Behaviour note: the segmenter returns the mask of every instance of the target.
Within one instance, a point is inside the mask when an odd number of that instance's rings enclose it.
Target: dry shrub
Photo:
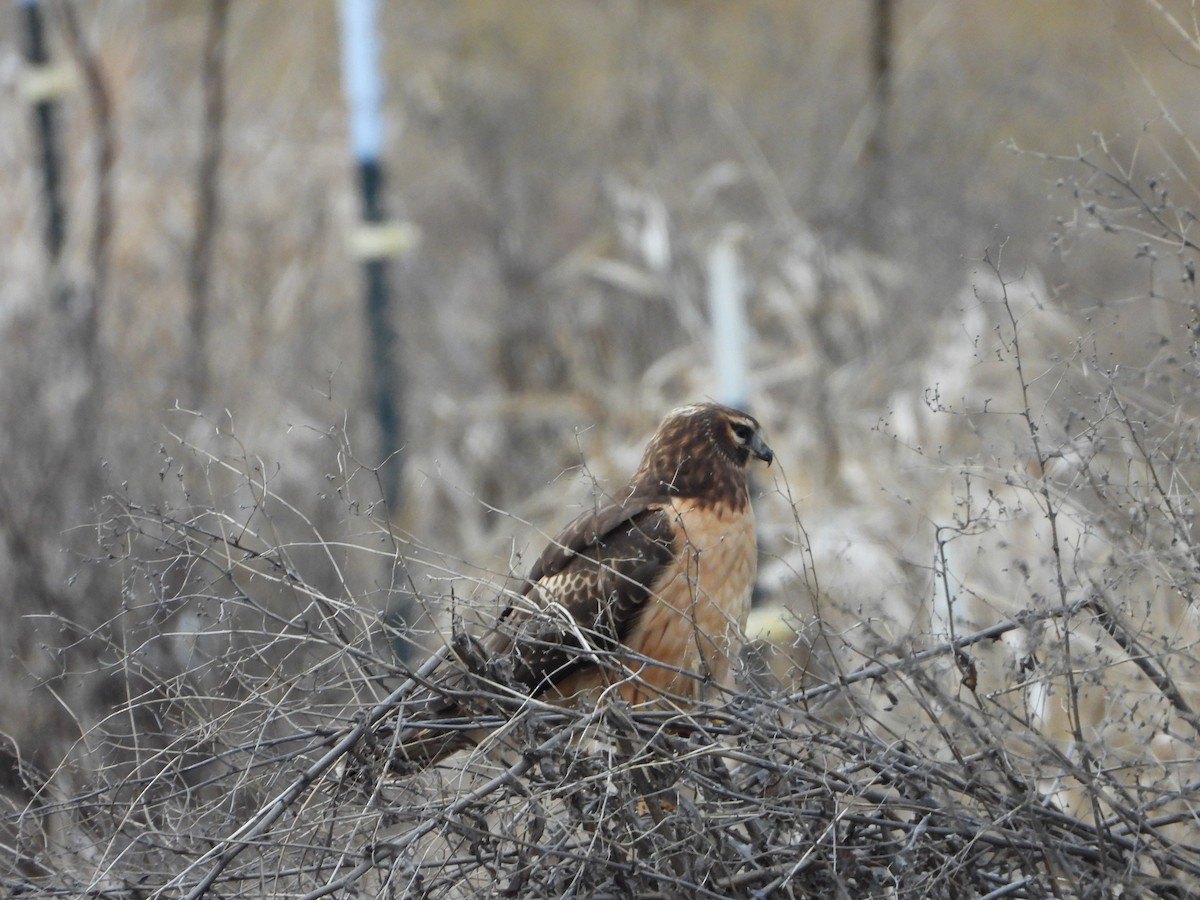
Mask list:
[[[501,676],[464,653],[446,663],[473,667],[475,709],[498,729],[478,746],[423,774],[388,775],[390,723],[427,670],[400,663],[416,644],[464,646],[457,636],[504,603],[499,588],[513,570],[479,571],[381,526],[362,496],[371,474],[333,437],[332,538],[272,487],[271,468],[245,456],[228,431],[206,451],[183,442],[163,465],[164,490],[155,506],[116,491],[100,524],[103,546],[123,576],[124,605],[112,622],[77,632],[104,665],[89,677],[114,681],[112,711],[87,731],[60,771],[29,778],[29,803],[13,815],[18,851],[4,878],[26,894],[314,896],[343,892],[380,896],[1112,896],[1184,896],[1200,887],[1200,853],[1190,799],[1198,784],[1191,594],[1196,574],[1181,512],[1191,505],[1186,423],[1140,416],[1114,373],[1086,373],[1106,416],[1080,407],[1077,429],[1063,428],[1052,401],[1078,357],[1023,356],[1022,329],[1041,313],[1014,300],[997,264],[980,302],[998,326],[972,343],[1012,378],[1012,409],[941,406],[927,423],[972,421],[963,442],[993,427],[1025,442],[1005,469],[994,439],[978,441],[991,463],[951,466],[928,458],[914,485],[949,482],[952,506],[928,533],[928,565],[888,607],[838,593],[857,582],[821,579],[837,562],[813,554],[824,523],[800,526],[806,502],[791,500],[785,479],[758,499],[769,549],[767,589],[790,638],[749,648],[742,691],[700,710],[635,714],[619,705],[566,711],[513,695]],[[349,562],[362,556],[388,562],[390,583],[367,585],[346,574],[378,569]],[[398,597],[407,604],[409,626],[394,629],[378,614]],[[913,450],[880,434],[900,454]]]
[[[126,387],[99,397],[97,441],[118,472],[90,532],[72,531],[71,546],[104,548],[73,595],[56,589],[66,574],[43,564],[61,529],[84,519],[93,480],[62,477],[78,450],[79,360],[56,358],[61,322],[36,311],[36,275],[23,269],[4,289],[9,326],[4,409],[15,442],[0,504],[6,555],[25,565],[15,595],[39,598],[37,618],[18,618],[23,665],[79,737],[67,755],[42,745],[39,723],[2,740],[6,843],[0,883],[21,896],[347,895],[406,896],[1184,896],[1199,891],[1195,512],[1197,311],[1191,226],[1188,140],[1179,132],[1159,150],[1165,175],[1142,176],[1105,144],[1065,163],[1079,214],[1059,234],[1059,252],[1104,254],[1104,271],[1147,286],[1130,295],[1056,293],[1031,272],[1017,283],[994,250],[959,296],[935,290],[921,265],[829,246],[800,219],[755,135],[791,147],[795,122],[765,107],[769,131],[747,127],[698,75],[633,83],[682,136],[657,166],[627,179],[611,146],[602,187],[576,172],[582,149],[560,128],[561,148],[534,128],[547,111],[518,117],[523,84],[446,63],[450,122],[412,135],[417,159],[438,159],[436,184],[415,205],[434,238],[410,273],[416,294],[439,298],[411,320],[416,436],[408,452],[410,509],[385,525],[374,471],[355,457],[356,428],[339,428],[341,361],[359,358],[349,266],[337,239],[347,219],[337,129],[270,100],[284,63],[268,56],[251,101],[234,110],[225,162],[231,228],[215,247],[215,307],[235,324],[213,348],[214,391],[238,412],[218,420],[189,416],[150,465],[143,410],[171,405],[183,295],[175,264],[189,238],[177,134],[126,121],[111,300],[99,346],[108,380]],[[389,731],[426,653],[502,607],[504,582],[524,572],[537,530],[562,524],[564,507],[629,470],[640,438],[668,406],[710,392],[702,279],[707,249],[732,221],[744,230],[758,414],[781,462],[758,487],[764,567],[740,693],[689,714],[545,709],[476,673],[479,711],[499,729],[477,749],[422,775],[384,778]],[[128,108],[143,79],[101,16],[109,77]],[[34,251],[29,214],[10,212],[24,260]],[[283,397],[265,383],[327,385]],[[276,116],[253,128],[242,120],[270,106]],[[931,225],[954,232],[962,222],[949,214]],[[665,228],[671,255],[652,252]]]

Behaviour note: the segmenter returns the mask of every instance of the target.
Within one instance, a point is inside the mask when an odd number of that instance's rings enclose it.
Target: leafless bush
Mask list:
[[[92,500],[63,475],[77,444],[49,390],[50,326],[11,333],[5,397],[38,397],[37,409],[5,402],[13,442],[0,499],[6,554],[21,563],[13,596],[36,598],[36,613],[12,603],[24,665],[79,737],[57,766],[39,728],[0,738],[4,890],[20,896],[784,896],[1027,897],[1188,896],[1200,891],[1197,561],[1195,547],[1197,306],[1194,227],[1191,144],[1169,114],[1153,175],[1141,172],[1152,140],[1053,159],[1079,208],[1056,244],[1063,255],[1099,245],[1144,286],[1124,296],[1076,295],[1012,277],[996,251],[983,257],[974,289],[945,305],[920,267],[823,245],[788,201],[822,176],[779,155],[796,142],[796,120],[767,106],[748,122],[694,69],[659,78],[656,33],[631,12],[625,27],[648,78],[630,83],[670,128],[622,131],[622,104],[610,100],[603,129],[615,145],[680,137],[634,178],[616,149],[597,163],[616,216],[599,213],[579,137],[530,99],[520,72],[454,67],[428,91],[430,123],[411,138],[459,193],[430,189],[416,208],[431,233],[424,290],[440,297],[415,336],[425,428],[413,449],[415,537],[377,519],[375,474],[351,453],[352,434],[319,433],[323,451],[271,461],[223,419],[210,446],[200,424],[173,438],[145,477],[112,486],[94,525],[103,552],[69,600],[49,562],[59,530]],[[679,396],[703,393],[707,332],[698,300],[708,239],[734,220],[747,228],[759,413],[787,472],[761,494],[762,591],[739,693],[683,714],[553,708],[517,695],[462,636],[503,605],[505,581],[526,569],[511,507],[541,523],[567,492],[546,478],[578,464],[620,468],[624,437]],[[311,382],[318,348],[331,402],[335,369],[355,358],[348,271],[337,248],[340,145],[277,99],[269,126],[246,126],[263,108],[231,102],[224,150],[202,154],[204,178],[231,178],[221,218],[232,234],[197,237],[194,256],[230,282],[196,287],[236,322],[214,344],[213,395],[245,394],[238,415],[262,431],[333,417],[314,391],[303,402],[258,389],[260,380]],[[150,173],[113,194],[114,124],[106,84],[130,105],[133,65],[101,67],[78,25],[68,22],[96,123],[90,279],[113,332],[184,281],[116,263],[125,221],[170,260],[192,230],[160,228],[188,177],[172,166],[178,137],[126,132],[120,155]],[[483,742],[425,773],[388,775],[392,728],[430,653],[467,668]],[[157,332],[136,330],[140,351],[100,346],[116,392],[104,398],[110,456],[145,440],[142,397],[170,406],[163,378],[143,378]],[[278,133],[282,176],[256,165],[262,132]],[[920,116],[896,115],[927,144],[935,133]],[[488,556],[501,532],[511,541],[508,561]],[[201,201],[199,233],[217,224]],[[88,703],[63,692],[84,681]],[[300,176],[304,193],[275,190]],[[485,240],[460,253],[473,227]]]
[[[125,602],[115,619],[85,630],[61,623],[71,639],[96,644],[103,667],[88,676],[117,685],[110,714],[87,730],[59,772],[27,773],[29,802],[9,816],[17,843],[3,876],[8,889],[30,896],[320,896],[350,891],[375,896],[1112,896],[1184,896],[1200,887],[1200,858],[1190,797],[1200,785],[1186,608],[1164,622],[1138,592],[1155,586],[1188,597],[1196,574],[1180,516],[1189,460],[1113,398],[1109,414],[1072,433],[1056,433],[1036,402],[1017,317],[998,265],[991,269],[1008,329],[998,332],[1022,405],[1008,412],[1024,424],[1035,465],[992,480],[982,504],[964,487],[953,524],[936,530],[945,627],[892,640],[882,619],[866,616],[857,631],[837,632],[833,609],[817,627],[806,672],[759,666],[744,691],[692,713],[633,713],[619,704],[574,711],[519,698],[469,653],[444,649],[441,655],[475,670],[477,720],[497,729],[478,746],[428,773],[398,777],[387,774],[389,724],[429,670],[401,665],[398,644],[434,635],[390,631],[371,588],[342,578],[346,558],[371,553],[391,559],[395,582],[375,589],[405,595],[428,610],[416,624],[461,649],[461,582],[494,592],[508,572],[457,579],[465,568],[378,526],[347,487],[359,469],[342,444],[331,497],[354,540],[330,540],[271,486],[271,468],[239,454],[232,435],[217,453],[183,445],[163,462],[164,497],[154,506],[118,491],[99,526],[106,555],[121,570]],[[1051,590],[983,602],[945,548],[1032,518],[1046,542],[1040,576]],[[1154,476],[1117,480],[1135,465]],[[1136,558],[1158,572],[1129,572]]]

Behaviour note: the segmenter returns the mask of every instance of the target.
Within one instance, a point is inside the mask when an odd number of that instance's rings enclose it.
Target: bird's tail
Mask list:
[[[454,628],[451,642],[418,668],[405,684],[409,689],[392,693],[388,709],[372,708],[361,738],[355,745],[341,773],[342,779],[370,783],[386,775],[405,775],[421,771],[461,749],[477,744],[490,730],[486,723],[514,707],[526,693],[514,684],[509,661],[488,654],[481,643],[460,628]]]

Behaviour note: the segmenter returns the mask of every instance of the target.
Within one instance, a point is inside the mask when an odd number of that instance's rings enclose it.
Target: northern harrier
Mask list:
[[[611,500],[576,518],[542,551],[518,596],[486,633],[476,639],[459,635],[416,694],[402,704],[390,765],[396,771],[420,770],[486,734],[470,727],[474,716],[487,707],[474,695],[484,675],[515,696],[525,694],[563,705],[594,704],[613,692],[632,704],[688,704],[702,699],[709,685],[728,685],[737,638],[744,628],[757,567],[755,528],[745,471],[753,457],[769,463],[774,459],[754,418],[736,409],[708,402],[678,408],[667,415],[647,445],[638,471]]]

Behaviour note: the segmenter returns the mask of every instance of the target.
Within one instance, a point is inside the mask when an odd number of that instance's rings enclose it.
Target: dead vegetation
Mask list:
[[[1084,85],[1101,33],[1033,4],[1068,74],[1046,79],[1047,58],[988,13],[914,2],[897,23],[888,242],[863,252],[867,233],[841,209],[863,209],[855,111],[861,78],[835,75],[863,23],[793,18],[792,4],[736,4],[693,19],[666,5],[524,4],[391,6],[393,78],[407,116],[394,198],[426,235],[403,269],[409,429],[404,509],[387,518],[370,445],[358,297],[343,238],[351,220],[340,126],[329,9],[312,19],[216,2],[219,18],[132,2],[58,13],[63,45],[83,78],[68,120],[68,234],[61,264],[39,268],[35,179],[17,104],[0,113],[0,160],[20,176],[2,216],[8,266],[0,285],[0,608],[6,616],[0,719],[0,886],[13,896],[1182,897],[1200,894],[1200,668],[1195,537],[1200,310],[1195,287],[1195,126],[1175,113],[1195,79],[1167,75],[1198,43],[1181,6],[1147,2],[1151,37],[1124,6],[1109,25],[1130,61],[1141,130],[1066,153],[1059,143],[1121,120]],[[476,670],[478,709],[499,729],[479,746],[420,776],[385,777],[389,725],[426,656],[493,613],[564,513],[631,469],[639,442],[665,408],[712,392],[704,283],[708,250],[732,234],[748,279],[754,406],[781,463],[756,488],[762,547],[760,586],[739,692],[690,715],[545,708]],[[1061,215],[1050,251],[1038,246],[1047,185],[1058,182]],[[1054,153],[1002,155],[1000,137]],[[951,115],[961,90],[981,116]]]

